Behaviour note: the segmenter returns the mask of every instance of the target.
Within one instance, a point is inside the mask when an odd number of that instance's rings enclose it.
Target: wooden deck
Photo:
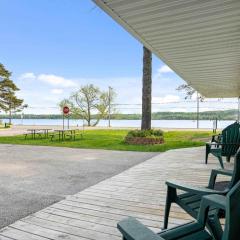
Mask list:
[[[95,185],[67,198],[40,211],[16,222],[5,228],[0,231],[0,240],[42,240],[47,239],[84,240],[88,239],[97,240],[120,240],[121,237],[116,227],[118,221],[128,216],[135,217],[155,231],[159,231],[162,226],[163,217],[166,193],[165,181],[172,179],[191,183],[195,185],[204,186],[207,184],[211,168],[219,168],[218,161],[210,156],[209,165],[204,164],[204,148],[190,148],[170,151],[161,154],[122,173]],[[182,210],[175,206],[173,206],[170,218],[170,225],[173,226],[186,222],[190,219]]]

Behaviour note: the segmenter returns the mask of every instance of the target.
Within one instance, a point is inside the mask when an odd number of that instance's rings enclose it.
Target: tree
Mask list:
[[[16,95],[16,92],[20,90],[19,89],[10,78],[11,77],[11,73],[5,69],[5,68],[1,63],[0,66],[0,109],[4,111],[9,114],[9,124],[11,124],[12,114],[12,113],[16,113],[22,111],[25,107],[26,109],[27,105],[23,105],[23,99],[19,99]]]
[[[83,86],[76,92],[71,95],[70,99],[73,104],[72,111],[74,114],[79,116],[86,120],[88,126],[96,126],[100,120],[102,118],[106,117],[108,106],[109,99],[108,98],[108,93],[102,91],[97,87],[92,84],[88,84],[88,85]],[[93,123],[93,115],[96,119],[95,123],[94,121]]]
[[[199,102],[204,100],[204,96],[200,95],[196,90],[189,85],[187,84],[183,84],[181,85],[176,89],[179,91],[185,91],[186,94],[185,99],[191,99],[196,92],[197,96],[197,111],[196,116],[197,124],[197,128],[199,128]]]
[[[143,47],[143,68],[142,87],[142,117],[141,128],[142,130],[146,130],[151,129],[151,111],[152,91],[152,54],[150,50],[149,50],[145,47]]]
[[[189,85],[187,84],[183,84],[179,86],[179,88],[178,86],[176,90],[180,91],[184,91],[186,95],[185,98],[186,99],[191,99],[196,92],[197,94],[197,91]],[[202,101],[204,100],[204,96],[200,95],[201,94],[198,94],[199,100]]]
[[[5,78],[9,78],[11,74],[8,70],[5,69],[4,65],[0,63],[0,80],[3,80]]]
[[[22,111],[28,105],[23,105],[23,99],[19,99],[15,94],[16,91],[19,91],[19,88],[14,84],[12,80],[8,79],[3,79],[5,80],[0,81],[0,108],[4,111],[9,114],[9,124],[11,124],[12,114],[12,113],[16,113]]]

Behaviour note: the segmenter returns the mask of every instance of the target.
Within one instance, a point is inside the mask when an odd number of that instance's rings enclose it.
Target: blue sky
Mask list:
[[[0,44],[0,60],[13,74],[12,78],[21,89],[19,94],[29,106],[28,113],[58,113],[57,104],[62,98],[67,97],[81,86],[87,83],[92,83],[105,90],[111,85],[117,93],[116,103],[141,103],[142,45],[93,3],[89,0],[43,0],[39,1],[27,0],[0,0],[0,27],[1,31]],[[183,99],[183,94],[179,93],[175,88],[184,82],[160,60],[153,55],[153,102],[162,103],[169,103],[165,106],[154,105],[154,110],[187,110],[184,105],[170,104]],[[139,112],[139,106],[134,105],[124,112]]]

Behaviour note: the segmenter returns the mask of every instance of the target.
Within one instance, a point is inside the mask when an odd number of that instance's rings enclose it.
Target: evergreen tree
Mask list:
[[[9,117],[9,124],[11,124],[12,114],[12,113],[16,113],[23,110],[23,108],[27,107],[27,105],[23,105],[23,99],[19,99],[16,95],[16,92],[20,90],[19,89],[10,78],[11,77],[11,73],[7,70],[5,68],[1,63],[0,66],[0,109],[5,112],[8,113]]]
[[[4,65],[0,63],[0,80],[3,80],[5,78],[9,78],[11,74],[8,70],[5,69]]]

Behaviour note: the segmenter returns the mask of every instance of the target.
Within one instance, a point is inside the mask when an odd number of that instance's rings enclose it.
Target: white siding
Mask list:
[[[240,96],[240,0],[94,0],[97,4],[161,59],[167,63],[175,72],[202,94],[207,97],[236,97]]]

